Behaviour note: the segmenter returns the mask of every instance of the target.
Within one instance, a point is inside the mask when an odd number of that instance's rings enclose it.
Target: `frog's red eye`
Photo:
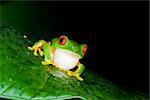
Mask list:
[[[61,37],[60,35],[59,41],[60,46],[61,45],[65,45],[66,43],[66,36],[62,35]]]
[[[85,45],[83,49],[84,56],[86,53],[87,49],[87,45]]]

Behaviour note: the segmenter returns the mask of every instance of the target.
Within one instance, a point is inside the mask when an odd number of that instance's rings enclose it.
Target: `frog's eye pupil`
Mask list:
[[[64,36],[60,36],[59,41],[60,46],[61,45],[65,45],[66,43],[66,36],[62,35]]]
[[[83,49],[84,56],[86,53],[87,49],[87,45],[85,45]]]
[[[61,44],[63,42],[63,38],[61,38],[60,41]]]

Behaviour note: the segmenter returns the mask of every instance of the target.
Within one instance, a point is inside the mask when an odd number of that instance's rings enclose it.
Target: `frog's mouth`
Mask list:
[[[70,69],[74,68],[77,64],[79,62],[80,56],[74,53],[67,50],[61,49],[56,49],[54,55],[54,63],[59,67],[63,69],[69,70]]]

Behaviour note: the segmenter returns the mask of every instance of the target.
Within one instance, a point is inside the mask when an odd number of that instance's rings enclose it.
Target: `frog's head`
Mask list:
[[[53,44],[51,44],[53,48],[54,47],[56,49],[62,49],[68,53],[70,53],[79,57],[80,59],[83,58],[86,53],[87,47],[87,45],[85,44],[81,44],[81,45],[76,42],[72,40],[69,40],[69,38],[67,36],[63,35],[58,38],[54,38],[51,43]]]
[[[81,44],[81,45],[76,42],[72,40],[69,40],[69,38],[67,36],[63,35],[58,38],[54,38],[51,42],[51,45],[54,49],[55,47],[54,60],[54,61],[57,65],[65,67],[64,69],[71,69],[76,66],[79,61],[79,59],[83,58],[86,53],[87,47],[87,45],[85,44]]]

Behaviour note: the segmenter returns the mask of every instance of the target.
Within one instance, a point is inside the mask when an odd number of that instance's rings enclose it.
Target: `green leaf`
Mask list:
[[[148,100],[148,96],[142,93],[136,91],[132,92],[119,87],[105,79],[101,77],[86,69],[83,73],[82,76],[84,79],[84,81],[78,81],[75,77],[71,77],[67,75],[63,72],[50,65],[51,66],[45,66],[41,64],[42,59],[44,58],[34,56],[32,52],[26,48],[28,45],[32,45],[32,42],[28,40],[30,39],[24,37],[24,34],[19,33],[14,30],[14,29],[7,25],[2,23],[0,23],[0,76],[0,97],[2,98],[15,99],[31,99],[36,100],[46,99],[53,100],[70,99],[75,98],[87,100]]]

